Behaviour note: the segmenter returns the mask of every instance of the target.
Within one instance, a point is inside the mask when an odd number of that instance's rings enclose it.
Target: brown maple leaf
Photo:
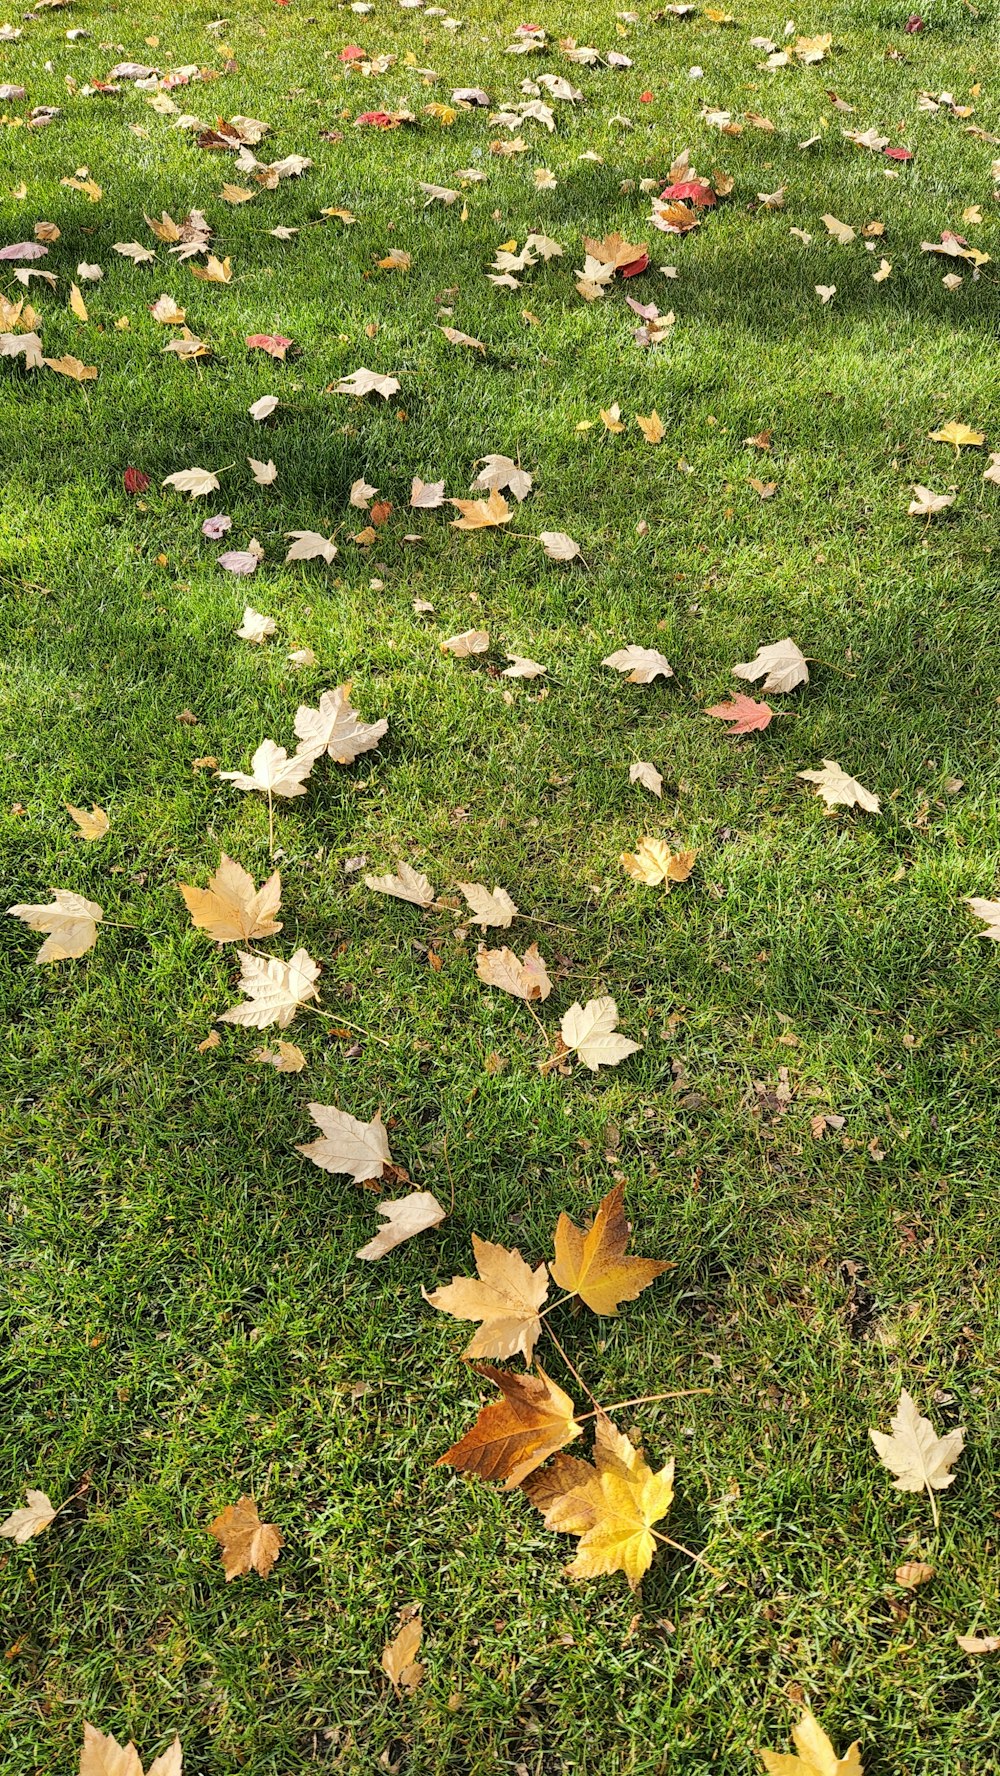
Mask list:
[[[285,1539],[276,1525],[261,1522],[254,1498],[244,1494],[235,1506],[226,1507],[209,1526],[208,1532],[219,1542],[222,1562],[227,1582],[254,1569],[265,1580],[270,1574]]]
[[[480,1373],[499,1387],[504,1399],[483,1406],[472,1428],[439,1459],[438,1463],[488,1479],[502,1480],[507,1491],[518,1485],[532,1471],[581,1433],[572,1400],[539,1367],[536,1373],[509,1373],[484,1363],[477,1366]]]
[[[551,1274],[558,1287],[578,1296],[595,1314],[616,1316],[620,1302],[633,1299],[670,1265],[664,1261],[625,1256],[630,1230],[624,1207],[624,1185],[618,1184],[600,1203],[592,1225],[586,1233],[579,1229],[564,1212],[560,1216],[555,1233],[555,1259],[550,1265]]]

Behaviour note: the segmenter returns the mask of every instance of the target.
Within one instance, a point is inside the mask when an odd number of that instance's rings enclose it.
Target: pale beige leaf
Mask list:
[[[236,632],[237,637],[256,644],[261,644],[270,636],[276,632],[277,626],[275,619],[256,610],[250,606],[245,606],[243,613],[241,625]]]
[[[377,487],[369,485],[363,477],[359,477],[352,485],[349,496],[350,505],[360,509],[367,509],[370,501],[378,492]]]
[[[305,1069],[307,1062],[306,1056],[296,1044],[279,1038],[274,1052],[263,1047],[253,1050],[251,1057],[255,1063],[271,1065],[278,1073],[298,1073]]]
[[[662,653],[650,648],[643,648],[633,643],[606,657],[601,664],[627,675],[628,682],[639,684],[649,684],[659,675],[666,677],[674,676],[673,669]]]
[[[469,630],[447,638],[440,643],[441,651],[450,653],[457,658],[463,658],[487,652],[489,647],[489,633],[483,630]]]
[[[817,791],[828,807],[840,805],[860,808],[871,813],[880,813],[880,799],[845,773],[837,761],[823,759],[823,769],[816,771],[800,771],[796,773],[799,778],[816,785]]]
[[[98,923],[103,920],[103,908],[70,890],[53,890],[53,902],[46,905],[17,904],[7,909],[10,914],[23,920],[31,929],[49,933],[34,959],[37,965],[77,958],[88,952],[96,941]]]
[[[753,661],[735,664],[732,670],[733,675],[750,682],[763,679],[763,692],[786,693],[809,680],[808,668],[805,658],[790,637],[776,643],[759,647],[757,654]]]
[[[154,1760],[145,1776],[182,1776],[183,1757],[180,1738],[176,1736],[174,1740],[167,1750]]]
[[[600,1066],[615,1066],[641,1048],[640,1044],[617,1033],[618,1011],[615,1000],[607,995],[588,1001],[584,1007],[577,1001],[564,1013],[560,1027],[562,1039],[568,1050],[574,1050],[589,1069],[596,1072]]]
[[[410,506],[414,509],[436,509],[444,504],[445,498],[444,490],[445,484],[444,480],[434,483],[426,483],[418,476],[414,476],[411,483]]]
[[[446,1217],[446,1212],[431,1192],[415,1192],[406,1197],[378,1203],[378,1211],[388,1222],[355,1255],[359,1260],[376,1260],[422,1231],[440,1224]]]
[[[286,563],[301,560],[323,559],[328,565],[334,560],[338,551],[332,540],[317,532],[306,530],[283,533],[292,542],[285,558]]]
[[[385,1166],[392,1163],[386,1132],[379,1112],[368,1124],[332,1106],[310,1103],[309,1111],[322,1132],[320,1138],[296,1147],[298,1151],[318,1166],[332,1173],[345,1173],[359,1183],[380,1179]]]
[[[67,811],[79,829],[79,835],[87,842],[93,842],[105,837],[110,828],[109,818],[104,809],[95,804],[89,811],[71,804],[65,804]]]
[[[400,389],[400,382],[392,376],[384,376],[362,367],[347,377],[341,379],[335,386],[333,392],[362,398],[373,393],[377,394],[387,400]]]
[[[967,897],[966,901],[975,917],[985,922],[987,929],[978,935],[992,941],[1000,942],[1000,902],[976,897]]]
[[[143,1776],[142,1765],[134,1745],[131,1741],[124,1747],[120,1746],[112,1735],[105,1735],[88,1723],[84,1723],[84,1740],[79,1767],[79,1776]]]
[[[413,869],[407,862],[400,861],[396,875],[390,874],[380,877],[368,875],[364,877],[365,885],[370,889],[411,903],[425,908],[430,906],[435,898],[435,890],[426,875]]]
[[[477,974],[484,983],[498,988],[527,1002],[544,1001],[553,989],[545,965],[535,943],[526,950],[522,960],[507,946],[499,950],[490,950],[480,945],[476,960]]]
[[[416,1661],[416,1654],[420,1647],[422,1636],[422,1624],[419,1614],[414,1614],[403,1625],[393,1639],[384,1647],[380,1664],[397,1694],[412,1694],[422,1680],[426,1672],[426,1666]]]
[[[502,454],[492,454],[480,459],[482,465],[472,487],[489,490],[507,490],[520,504],[532,489],[533,477],[512,459]]]
[[[202,497],[218,489],[220,484],[216,474],[198,466],[186,470],[178,471],[166,477],[161,485],[165,487],[174,487],[177,491],[189,493],[192,498]]]
[[[195,927],[206,931],[216,943],[247,942],[275,935],[283,926],[273,916],[281,906],[281,878],[277,869],[257,891],[252,877],[240,864],[222,852],[218,868],[205,889],[182,883],[178,885]]]
[[[657,797],[662,799],[662,776],[650,761],[638,760],[631,765],[629,771],[629,779],[631,783],[639,783]]]
[[[265,1580],[270,1574],[285,1539],[275,1524],[261,1522],[255,1501],[251,1496],[243,1495],[235,1506],[226,1507],[209,1526],[208,1533],[218,1541],[226,1580],[255,1571]]]
[[[289,757],[286,750],[266,738],[253,754],[250,774],[237,771],[219,771],[220,779],[232,781],[235,787],[247,791],[257,791],[287,798],[305,795],[305,779],[309,776],[314,760],[310,757],[297,753]]]
[[[271,395],[266,395],[253,402],[248,409],[249,416],[257,423],[261,423],[272,415],[279,405],[278,397]]]
[[[44,362],[41,338],[35,331],[22,334],[0,333],[0,357],[23,356],[26,370],[34,370],[42,367]]]
[[[567,562],[578,558],[581,553],[580,544],[566,533],[555,531],[544,531],[539,534],[539,540],[548,559],[560,562]]]
[[[482,884],[459,882],[458,886],[473,913],[470,923],[484,927],[509,928],[519,909],[505,889],[495,885],[492,892]]]
[[[964,1652],[972,1656],[979,1656],[1000,1651],[1000,1635],[956,1635],[957,1642]]]
[[[529,658],[515,654],[508,653],[504,656],[511,663],[502,671],[501,676],[510,678],[531,680],[546,674],[547,668]]]
[[[894,1484],[898,1489],[909,1492],[920,1492],[926,1489],[941,1490],[951,1485],[956,1477],[950,1471],[964,1447],[963,1430],[958,1428],[939,1438],[930,1420],[920,1415],[911,1396],[904,1389],[891,1422],[892,1435],[870,1429],[869,1434],[881,1461],[896,1477]]]
[[[956,495],[937,493],[922,484],[911,484],[914,497],[907,509],[909,515],[931,517],[945,510],[955,503]]]
[[[0,1526],[0,1537],[10,1537],[16,1545],[22,1545],[48,1527],[58,1514],[58,1508],[53,1506],[46,1493],[29,1487],[26,1491],[27,1506],[16,1509]]]
[[[826,213],[821,217],[829,235],[833,237],[839,244],[844,245],[850,244],[856,237],[856,231],[848,225],[840,221],[831,214]]]
[[[485,343],[478,339],[450,326],[440,326],[439,330],[450,343],[478,350],[485,356],[486,352]]]
[[[95,366],[87,366],[80,360],[71,354],[65,354],[58,359],[44,358],[44,365],[57,373],[77,382],[96,380],[99,372]]]
[[[325,755],[343,765],[352,763],[360,756],[378,747],[388,728],[388,720],[384,718],[375,724],[363,723],[349,701],[351,686],[349,681],[322,694],[316,709],[301,704],[296,711],[294,729],[299,741],[297,755],[315,759]]]
[[[71,282],[69,298],[70,309],[75,318],[84,323],[88,322],[89,316],[88,311],[80,290],[76,282]]]
[[[456,1277],[431,1293],[421,1290],[427,1303],[455,1318],[482,1323],[464,1352],[464,1357],[507,1358],[520,1353],[529,1366],[541,1328],[539,1312],[548,1294],[548,1270],[543,1262],[534,1272],[518,1252],[471,1235],[478,1278]]]
[[[272,459],[265,463],[251,457],[247,457],[248,462],[254,477],[255,483],[259,486],[268,486],[274,484],[278,477],[278,471]]]
[[[276,957],[262,957],[243,951],[237,952],[241,967],[240,989],[246,996],[245,1002],[232,1007],[216,1020],[261,1030],[274,1025],[286,1029],[302,1005],[320,997],[316,984],[321,967],[300,947],[288,962]]]
[[[150,307],[150,312],[154,320],[161,324],[168,325],[183,325],[186,319],[186,313],[168,293],[162,293]]]
[[[903,1563],[895,1569],[895,1578],[897,1583],[907,1589],[916,1589],[929,1582],[935,1575],[935,1568],[924,1561],[910,1561]]]

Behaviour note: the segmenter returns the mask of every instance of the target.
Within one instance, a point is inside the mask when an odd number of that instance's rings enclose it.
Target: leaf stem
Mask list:
[[[700,1387],[690,1389],[661,1393],[623,1400],[597,1410],[608,1415],[614,1412],[628,1407],[712,1393],[712,1389],[707,1387]],[[596,1416],[595,1412],[575,1415],[581,1420]]]
[[[750,1589],[745,1581],[737,1577],[729,1576],[722,1573],[708,1562],[704,1556],[675,1541],[654,1528],[650,1527],[650,1532],[655,1538],[676,1551],[680,1552],[697,1564],[704,1566],[713,1576],[725,1583],[735,1583],[746,1589]]]
[[[271,787],[269,783],[267,791],[269,831],[269,855],[272,861],[274,853],[274,829],[273,796]]]
[[[572,1362],[562,1345],[551,1328],[547,1328],[548,1334],[563,1360],[566,1366],[579,1385],[591,1400],[597,1412],[603,1411],[595,1397]]]
[[[559,1297],[545,1308],[539,1312],[538,1318],[542,1320],[557,1307],[574,1298],[573,1293],[569,1292]]]
[[[391,1043],[361,1026],[356,1025],[336,1013],[326,1010],[314,1005],[302,1006],[303,1010],[347,1029],[387,1048],[391,1047]]]
[[[930,1502],[935,1533],[938,1533],[940,1526],[940,1514],[936,1499],[934,1490],[928,1481],[925,1486]]]

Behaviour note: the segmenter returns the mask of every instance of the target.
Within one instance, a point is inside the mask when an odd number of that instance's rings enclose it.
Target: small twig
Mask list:
[[[446,1129],[443,1136],[443,1156],[446,1170],[451,1187],[451,1213],[454,1213],[455,1201],[455,1184],[453,1175],[451,1169],[448,1154],[448,1138]]]
[[[384,1038],[373,1033],[363,1027],[355,1025],[338,1014],[313,1005],[305,1005],[301,1009],[362,1036],[367,1040],[377,1043],[387,1048],[391,1048],[391,1043]]]
[[[603,1410],[600,1406],[595,1397],[572,1362],[551,1328],[547,1328],[548,1334],[563,1360],[566,1366],[579,1385],[592,1401],[598,1413]]]
[[[606,1407],[598,1408],[598,1414],[602,1413],[609,1416],[614,1412],[628,1407],[712,1393],[713,1389],[706,1387],[654,1394],[616,1402]],[[598,1415],[593,1412],[575,1415],[581,1420]]]
[[[269,783],[267,791],[269,831],[269,855],[273,862],[274,848],[274,831],[273,798],[272,790]]]

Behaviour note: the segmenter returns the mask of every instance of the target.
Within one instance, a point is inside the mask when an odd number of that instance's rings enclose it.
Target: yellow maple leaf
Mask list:
[[[452,521],[452,527],[469,532],[497,526],[508,523],[513,515],[505,497],[494,487],[487,500],[478,501],[453,499],[449,502],[458,509],[460,517]]]
[[[603,1413],[597,1419],[593,1465],[559,1454],[550,1468],[526,1478],[522,1488],[543,1515],[547,1528],[581,1537],[575,1558],[566,1571],[570,1576],[584,1579],[622,1571],[634,1590],[651,1564],[657,1543],[651,1526],[667,1515],[673,1498],[674,1460],[654,1474],[640,1453]]]
[[[953,445],[957,458],[962,447],[981,447],[985,442],[985,434],[977,431],[960,421],[953,421],[928,435],[931,440]]]
[[[635,415],[636,422],[646,441],[652,445],[659,444],[665,435],[665,429],[655,407],[649,416]]]
[[[560,1215],[555,1232],[555,1259],[550,1265],[552,1278],[559,1287],[577,1296],[596,1314],[615,1316],[621,1301],[634,1299],[669,1266],[665,1261],[625,1256],[630,1230],[624,1207],[624,1186],[619,1184],[602,1199],[590,1229],[585,1232],[578,1228],[565,1212]]]
[[[624,853],[620,855],[620,864],[630,876],[647,886],[663,885],[668,893],[672,884],[686,881],[691,874],[697,855],[695,849],[673,853],[664,841],[645,835],[639,842],[636,853]]]
[[[798,1755],[790,1755],[763,1750],[758,1754],[770,1776],[863,1776],[863,1769],[860,1759],[858,1742],[854,1743],[843,1757],[838,1757],[829,1738],[807,1708],[800,1721],[791,1731]]]

